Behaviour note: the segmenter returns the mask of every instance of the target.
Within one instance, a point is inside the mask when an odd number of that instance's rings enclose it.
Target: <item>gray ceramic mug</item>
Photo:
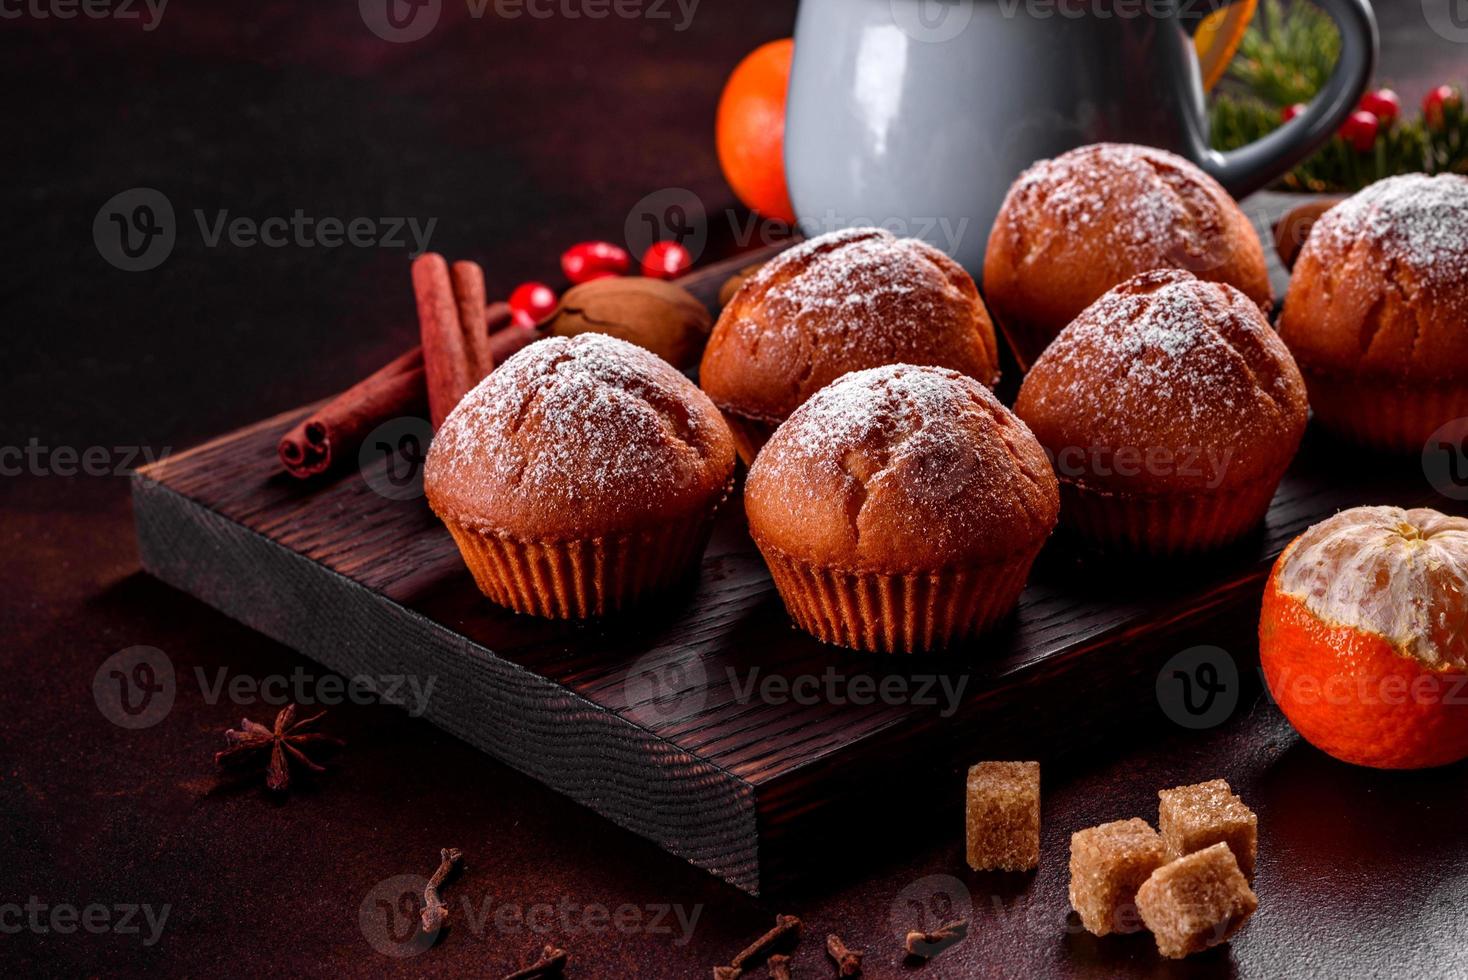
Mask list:
[[[1252,145],[1224,154],[1210,148],[1203,90],[1191,34],[1203,16],[1232,0],[801,0],[797,22],[785,137],[785,161],[791,199],[806,234],[871,223],[931,241],[978,275],[991,224],[1012,180],[1031,163],[1081,145],[1107,140],[1169,148],[1199,163],[1237,197],[1257,190],[1288,170],[1331,136],[1356,105],[1371,78],[1378,41],[1369,0],[1313,0],[1337,23],[1342,39],[1340,61],[1325,87],[1301,115]]]

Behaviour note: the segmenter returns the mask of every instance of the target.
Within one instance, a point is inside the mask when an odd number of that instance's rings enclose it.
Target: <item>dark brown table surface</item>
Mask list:
[[[177,0],[150,31],[135,20],[45,17],[66,4],[8,5],[0,33],[6,128],[0,307],[8,369],[0,397],[4,457],[0,763],[0,966],[45,975],[500,975],[550,941],[572,950],[574,977],[698,977],[731,955],[781,911],[803,915],[812,934],[797,959],[797,976],[830,976],[818,940],[831,930],[868,952],[868,976],[1462,976],[1468,969],[1468,769],[1382,774],[1339,765],[1301,742],[1254,683],[1253,622],[1197,641],[1224,647],[1245,676],[1237,705],[1222,725],[1192,732],[1158,718],[1118,718],[1114,740],[1078,746],[1068,763],[1046,769],[1042,869],[1034,876],[978,875],[965,870],[958,812],[917,840],[866,827],[867,845],[830,873],[763,901],[741,895],[394,708],[350,702],[330,709],[329,727],[351,742],[332,775],[281,802],[218,780],[210,757],[242,714],[268,721],[276,707],[214,691],[216,682],[285,680],[324,698],[320,668],[139,572],[124,477],[68,474],[71,449],[109,472],[337,390],[414,342],[404,249],[209,246],[194,216],[436,217],[432,247],[483,261],[493,290],[533,277],[554,278],[558,251],[576,239],[618,238],[638,199],[658,189],[687,189],[712,216],[709,255],[728,250],[742,223],[712,156],[712,114],[722,79],[745,50],[791,31],[794,3],[702,0],[686,26],[675,3],[666,18],[568,18],[558,0],[551,17],[471,18],[454,2],[428,39],[401,45],[376,39],[351,1],[241,4]],[[1095,940],[1067,919],[1065,864],[1069,832],[1106,819],[1155,814],[1157,788],[1225,776],[1261,816],[1260,912],[1232,945],[1180,965],[1157,960],[1146,935]],[[375,886],[399,874],[426,874],[447,845],[465,849],[470,867],[454,886],[455,923],[436,948],[405,960],[376,953],[358,919]],[[159,268],[130,274],[105,263],[93,243],[93,218],[112,195],[140,186],[162,190],[177,212],[178,244]],[[174,708],[154,727],[129,731],[100,712],[92,681],[110,654],[138,644],[164,650],[178,680]],[[1431,85],[1468,76],[1468,49],[1431,33],[1416,2],[1383,3],[1385,75],[1413,103]],[[918,973],[900,964],[897,945],[916,899],[955,898],[974,920],[970,938]],[[168,917],[155,938],[139,906]]]

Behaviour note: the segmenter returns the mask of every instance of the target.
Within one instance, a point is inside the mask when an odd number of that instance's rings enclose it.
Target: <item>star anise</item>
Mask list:
[[[272,791],[284,792],[290,784],[290,764],[294,762],[315,773],[325,772],[325,768],[310,758],[305,750],[316,745],[340,747],[346,744],[343,740],[314,731],[315,723],[324,716],[324,712],[296,721],[297,705],[289,704],[277,714],[273,730],[247,718],[242,720],[242,730],[227,730],[224,735],[230,747],[215,754],[215,763],[227,767],[249,765],[268,755],[266,770],[266,788]]]

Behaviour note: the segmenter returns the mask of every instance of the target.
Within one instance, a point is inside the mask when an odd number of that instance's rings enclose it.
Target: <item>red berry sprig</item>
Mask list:
[[[1375,116],[1382,127],[1390,127],[1401,115],[1401,101],[1393,89],[1383,88],[1365,94],[1360,101],[1358,108]]]
[[[1371,151],[1375,145],[1382,125],[1377,116],[1367,110],[1357,110],[1350,115],[1339,131],[1341,137],[1359,153],[1366,153]]]
[[[630,268],[631,258],[626,250],[612,243],[603,241],[591,241],[575,244],[561,255],[561,266],[567,280],[574,284],[579,284],[603,277],[625,275]]]
[[[1462,104],[1462,95],[1456,87],[1448,85],[1442,85],[1429,92],[1423,101],[1423,111],[1428,127],[1434,131],[1440,131],[1444,128],[1447,111],[1459,109]]]
[[[556,309],[558,300],[555,291],[543,283],[531,281],[523,283],[515,288],[510,295],[508,302],[511,310],[512,320],[515,325],[526,328],[532,328]]]
[[[652,244],[644,253],[641,264],[643,274],[648,277],[662,279],[673,279],[687,272],[692,267],[692,258],[687,249],[676,241],[660,241]]]

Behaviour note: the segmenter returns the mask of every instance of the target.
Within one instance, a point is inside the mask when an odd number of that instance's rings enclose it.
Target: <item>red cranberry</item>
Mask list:
[[[555,292],[547,285],[537,282],[526,282],[516,287],[510,295],[508,302],[511,309],[513,323],[518,326],[529,328],[534,326],[547,316],[556,308],[558,300]]]
[[[1454,86],[1444,85],[1431,90],[1425,98],[1423,104],[1423,111],[1429,127],[1434,130],[1441,130],[1445,123],[1445,111],[1461,107],[1461,94]]]
[[[644,254],[642,260],[642,271],[645,276],[661,279],[672,279],[688,271],[692,265],[692,257],[686,248],[674,241],[659,241],[651,245]]]
[[[1289,122],[1305,111],[1307,107],[1306,103],[1296,103],[1292,105],[1284,107],[1281,111],[1281,117],[1284,122]]]
[[[600,278],[626,274],[631,264],[630,256],[625,249],[608,242],[591,241],[579,243],[566,250],[561,257],[561,267],[567,279],[574,285]]]
[[[1379,119],[1369,111],[1357,110],[1350,115],[1339,131],[1342,138],[1360,153],[1370,152],[1376,142],[1380,127]]]
[[[1359,108],[1376,116],[1382,126],[1389,126],[1399,118],[1401,109],[1400,99],[1394,91],[1388,88],[1384,88],[1379,90],[1366,93],[1361,99]]]

